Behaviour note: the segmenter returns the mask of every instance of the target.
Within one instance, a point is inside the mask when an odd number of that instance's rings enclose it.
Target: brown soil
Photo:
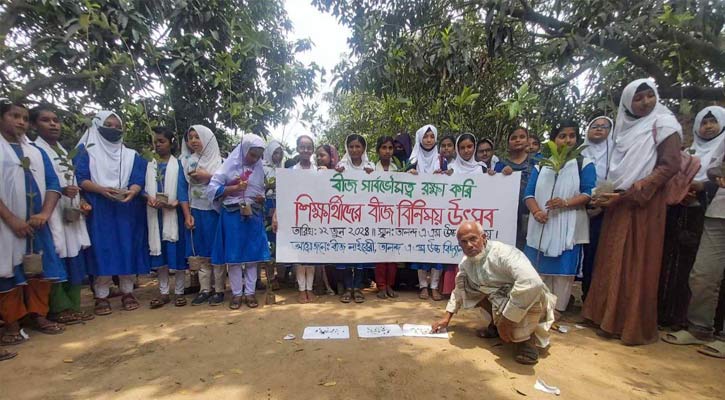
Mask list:
[[[535,367],[517,365],[512,359],[510,346],[475,337],[478,312],[465,312],[454,318],[450,340],[410,338],[357,339],[356,324],[383,323],[429,323],[441,317],[445,303],[417,300],[417,292],[404,292],[398,301],[376,299],[374,292],[367,292],[365,304],[341,304],[336,297],[326,296],[311,304],[296,304],[296,293],[289,288],[277,293],[278,305],[232,311],[225,306],[212,308],[207,306],[177,308],[170,304],[158,310],[149,310],[148,303],[157,290],[150,281],[137,291],[143,308],[132,312],[120,311],[120,298],[112,299],[114,313],[82,325],[69,326],[63,335],[48,336],[30,330],[31,341],[11,349],[21,353],[13,360],[0,362],[0,399],[203,399],[207,398],[290,399],[487,399],[556,398],[532,388],[537,377],[561,389],[561,399],[720,399],[725,388],[725,361],[698,354],[695,347],[679,347],[663,343],[629,348],[614,340],[603,340],[590,329],[573,329],[568,334],[554,333],[550,349]],[[305,325],[350,325],[352,339],[341,341],[301,341]],[[288,332],[299,336],[295,341],[281,340]],[[86,303],[90,307],[90,293],[84,293]],[[263,304],[265,294],[260,292],[257,299]]]

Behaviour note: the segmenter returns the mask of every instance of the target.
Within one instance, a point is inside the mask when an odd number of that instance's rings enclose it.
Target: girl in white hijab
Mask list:
[[[483,174],[487,169],[483,163],[476,161],[475,156],[477,144],[475,136],[469,133],[465,133],[458,136],[456,140],[456,157],[448,168],[453,170],[453,174]]]
[[[256,308],[258,304],[255,294],[257,278],[257,263],[270,261],[270,254],[263,217],[264,192],[264,173],[262,165],[262,158],[265,145],[261,137],[253,134],[247,134],[212,178],[207,189],[207,194],[216,209],[220,209],[220,219],[214,241],[211,258],[212,265],[227,265],[232,294],[232,298],[229,305],[230,309],[239,309],[243,303],[252,308]],[[242,267],[243,263],[245,267],[243,274]]]
[[[211,305],[220,305],[223,301],[224,291],[212,292],[212,280],[215,288],[224,289],[226,270],[224,265],[211,265],[211,256],[214,238],[219,220],[219,213],[213,207],[211,202],[206,195],[207,186],[213,175],[223,165],[218,142],[212,130],[203,125],[192,125],[186,132],[182,141],[180,158],[188,184],[189,192],[188,196],[191,214],[191,225],[186,229],[187,256],[203,257],[204,261],[197,272],[201,290],[192,301],[192,305],[200,305],[208,302]]]
[[[596,194],[594,205],[607,207],[597,253],[591,287],[584,303],[583,316],[601,327],[600,334],[610,337],[619,336],[624,343],[632,345],[651,343],[659,340],[657,325],[657,285],[652,283],[660,274],[667,205],[664,186],[679,170],[681,162],[681,127],[671,112],[660,103],[654,82],[649,79],[639,79],[627,85],[623,90],[613,134],[614,145],[608,178],[612,181],[617,192]]]
[[[435,126],[429,124],[422,127],[416,131],[415,142],[410,158],[410,163],[414,165],[410,172],[414,174],[422,173],[431,174],[440,169],[439,153],[436,145],[437,141],[437,130]]]
[[[100,111],[92,120],[91,125],[78,144],[79,150],[75,160],[77,180],[93,210],[86,220],[92,245],[91,252],[93,256],[88,269],[94,277],[96,304],[94,311],[97,315],[106,315],[112,312],[108,299],[113,274],[119,277],[123,308],[127,310],[136,310],[139,305],[133,294],[135,275],[149,273],[149,255],[146,236],[146,211],[144,201],[136,197],[145,185],[146,161],[135,152],[123,144],[123,126],[120,117],[111,111]]]
[[[597,181],[604,181],[608,175],[610,157],[614,147],[613,140],[613,136],[611,133],[614,123],[609,117],[603,116],[597,116],[588,124],[584,143],[587,146],[581,154],[593,161],[597,172]]]
[[[687,313],[691,291],[689,279],[700,245],[700,239],[703,235],[708,198],[714,194],[717,186],[714,182],[710,182],[707,175],[708,169],[720,164],[725,154],[725,135],[722,134],[725,121],[725,108],[712,106],[702,110],[696,115],[692,131],[694,140],[690,150],[701,162],[701,167],[695,176],[687,196],[680,204],[674,205],[668,207],[663,253],[662,269],[660,274],[658,304],[658,324],[676,330],[682,329],[688,325]],[[712,278],[720,282],[719,278]]]
[[[337,164],[336,169],[338,172],[342,172],[346,170],[363,170],[369,173],[375,170],[375,165],[368,159],[367,152],[367,147],[366,140],[360,134],[351,134],[346,137],[345,144],[346,152],[342,159]]]

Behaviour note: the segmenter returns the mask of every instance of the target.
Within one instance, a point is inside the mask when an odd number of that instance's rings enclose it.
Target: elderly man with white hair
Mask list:
[[[538,362],[538,347],[544,348],[549,345],[549,330],[554,320],[554,305],[556,298],[549,291],[524,253],[512,246],[494,241],[488,241],[480,224],[472,221],[466,221],[458,227],[457,238],[465,256],[459,265],[455,288],[446,307],[446,316],[432,325],[433,332],[437,332],[448,326],[454,314],[458,312],[462,305],[464,309],[481,308],[487,326],[478,331],[479,336],[485,338],[500,337],[504,342],[516,344],[515,359],[519,363],[532,365]]]

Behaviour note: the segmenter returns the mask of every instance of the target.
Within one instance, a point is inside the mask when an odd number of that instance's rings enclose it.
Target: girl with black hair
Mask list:
[[[147,204],[147,222],[149,253],[151,257],[151,267],[157,271],[159,283],[160,297],[149,302],[152,309],[163,307],[171,301],[169,283],[170,270],[174,270],[175,286],[174,290],[175,300],[174,304],[178,307],[184,306],[188,303],[184,296],[185,272],[188,268],[186,260],[186,251],[184,226],[188,229],[194,226],[189,206],[188,187],[182,163],[172,154],[176,151],[177,140],[173,131],[165,127],[155,127],[154,146],[157,158],[149,162],[146,170],[145,193]]]

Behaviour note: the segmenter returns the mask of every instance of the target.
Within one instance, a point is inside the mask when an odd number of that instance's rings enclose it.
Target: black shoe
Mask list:
[[[184,295],[194,294],[195,293],[199,293],[200,291],[200,286],[196,285],[198,286],[191,286],[184,289]]]
[[[212,293],[208,292],[200,292],[191,302],[192,306],[197,306],[205,303],[209,301],[209,299],[212,295]]]
[[[211,297],[209,301],[209,305],[212,306],[217,306],[222,304],[224,300],[224,293],[214,293]]]

